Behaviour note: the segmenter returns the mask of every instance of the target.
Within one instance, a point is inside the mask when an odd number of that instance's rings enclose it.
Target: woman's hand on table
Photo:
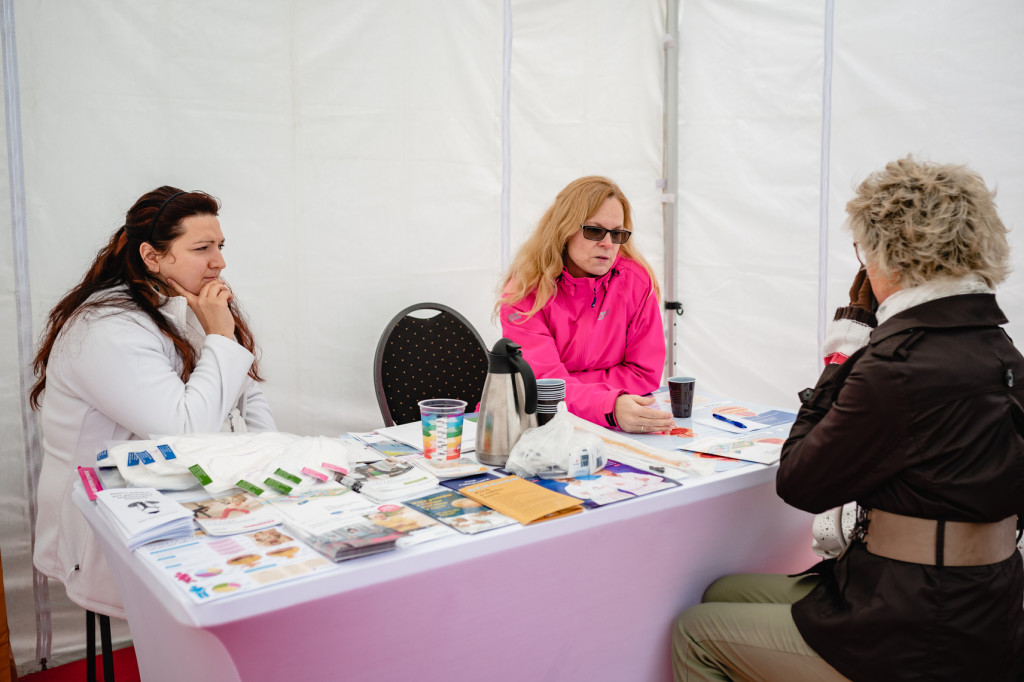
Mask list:
[[[232,293],[226,282],[220,279],[211,280],[202,286],[198,295],[190,293],[172,279],[168,278],[167,282],[178,294],[185,297],[188,305],[196,316],[207,334],[218,334],[234,340],[235,327],[234,318],[228,306],[232,298]]]
[[[616,422],[621,430],[631,433],[649,433],[662,431],[676,427],[676,423],[671,413],[647,407],[655,403],[654,397],[626,394],[618,396],[615,402],[614,411]]]

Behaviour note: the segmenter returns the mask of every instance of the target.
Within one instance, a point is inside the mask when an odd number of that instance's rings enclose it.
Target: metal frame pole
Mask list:
[[[664,147],[664,160],[663,177],[659,184],[662,189],[664,252],[664,269],[663,290],[664,306],[668,313],[666,340],[667,351],[666,364],[666,377],[675,374],[676,349],[676,327],[677,317],[683,314],[682,304],[676,300],[677,290],[676,274],[677,252],[678,131],[678,46],[679,24],[679,0],[667,0],[666,31],[662,39],[665,53]]]

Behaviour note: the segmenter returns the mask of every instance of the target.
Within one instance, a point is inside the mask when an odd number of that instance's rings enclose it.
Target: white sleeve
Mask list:
[[[219,335],[206,335],[197,364],[188,381],[183,383],[176,367],[176,355],[169,339],[148,319],[136,314],[122,312],[103,316],[90,316],[75,321],[59,360],[58,369],[69,387],[94,408],[138,436],[147,437],[152,434],[214,433],[220,430],[223,420],[236,403],[247,381],[253,355],[235,341]]]
[[[245,393],[243,415],[247,428],[251,431],[274,431],[278,430],[268,403],[259,384],[250,378]]]

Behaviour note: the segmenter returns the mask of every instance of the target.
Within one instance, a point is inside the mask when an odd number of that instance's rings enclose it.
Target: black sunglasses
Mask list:
[[[586,239],[594,241],[602,241],[606,234],[610,234],[612,244],[625,244],[633,232],[627,230],[611,229],[596,226],[582,225],[581,228]]]

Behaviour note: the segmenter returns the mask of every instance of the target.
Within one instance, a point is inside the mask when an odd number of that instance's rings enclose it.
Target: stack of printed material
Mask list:
[[[288,530],[332,561],[336,562],[395,549],[398,541],[406,536],[406,532],[395,530],[378,525],[366,516],[353,516],[347,518],[345,524],[332,529],[312,533],[308,533],[299,528],[286,524]]]
[[[132,551],[144,544],[155,541],[190,536],[194,533],[193,513],[174,500],[153,488],[122,488],[102,490],[96,493],[98,509],[101,515],[108,520]]]
[[[436,476],[410,463],[391,458],[385,458],[378,461],[359,465],[355,467],[346,475],[337,474],[338,481],[374,501],[380,503],[400,499],[419,494],[438,486],[439,480]]]

